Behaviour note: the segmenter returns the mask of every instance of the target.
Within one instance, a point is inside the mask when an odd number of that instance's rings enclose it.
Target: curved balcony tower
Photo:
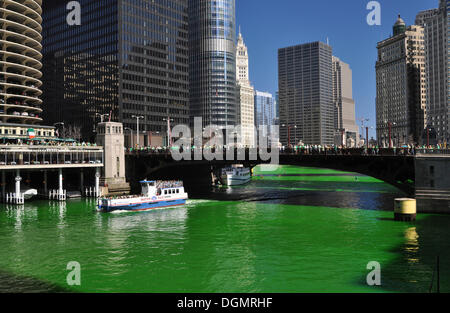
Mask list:
[[[42,0],[2,0],[0,6],[0,122],[31,125],[42,122],[41,115],[42,111],[41,107],[42,101],[39,97],[41,96],[42,58],[41,50],[42,14]]]

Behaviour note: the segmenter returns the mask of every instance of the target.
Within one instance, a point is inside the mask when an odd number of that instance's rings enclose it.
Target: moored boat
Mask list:
[[[148,210],[162,208],[178,206],[185,204],[188,196],[184,189],[183,182],[179,181],[147,181],[141,181],[142,195],[137,195],[127,196],[111,197],[99,199],[98,208],[101,211],[108,212],[120,210],[121,211],[146,211]]]
[[[236,166],[232,166],[234,167],[223,168],[221,174],[220,178],[220,182],[224,185],[231,186],[237,185],[241,185],[249,183],[251,179],[251,173],[249,168],[242,167]]]
[[[24,199],[27,200],[28,200],[36,196],[37,196],[38,192],[37,189],[32,188],[28,188],[26,187],[22,189],[21,188],[21,193],[24,195]]]

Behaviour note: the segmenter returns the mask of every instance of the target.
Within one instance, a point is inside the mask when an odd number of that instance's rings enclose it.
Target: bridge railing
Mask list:
[[[422,149],[417,149],[416,152],[418,154],[422,154],[439,155],[450,155],[450,149],[440,149],[434,148],[429,149],[421,148]]]
[[[413,147],[409,148],[376,148],[372,147],[368,148],[350,148],[328,147],[318,147],[311,146],[307,147],[291,148],[277,149],[281,155],[334,155],[357,156],[413,156],[419,154],[431,154],[450,155],[450,149],[424,148],[417,148]],[[140,155],[171,156],[171,149],[166,149],[157,150],[147,149],[142,149],[130,151],[126,151],[128,155]],[[229,152],[229,149],[223,147],[223,154]],[[245,155],[249,155],[250,148],[245,149]],[[213,152],[217,151],[217,148],[212,150]],[[194,153],[194,149],[190,149],[192,153]],[[235,150],[235,148],[230,148],[231,150]]]
[[[35,165],[69,164],[103,164],[103,147],[80,147],[58,146],[49,146],[39,145],[35,146],[21,145],[0,145],[0,166],[12,166]]]

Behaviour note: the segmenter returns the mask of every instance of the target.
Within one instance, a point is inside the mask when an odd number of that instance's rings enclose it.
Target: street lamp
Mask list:
[[[163,121],[167,121],[167,132],[168,146],[171,147],[172,145],[171,131],[170,122],[172,122],[175,120],[171,119],[168,115],[168,117],[163,119]]]
[[[132,118],[136,118],[137,122],[137,129],[136,133],[137,139],[136,143],[138,148],[139,148],[139,121],[140,119],[144,119],[144,116],[140,116],[132,115]]]
[[[105,116],[109,116],[109,114],[105,114],[95,113],[95,116],[100,116],[101,123],[103,123],[103,117]]]
[[[370,120],[371,119],[360,117],[362,118],[359,118],[360,123],[361,121],[361,126],[360,141],[362,140],[363,136],[364,129],[365,125],[364,126],[365,122],[369,122]],[[359,142],[358,147],[360,144]]]
[[[132,148],[133,145],[132,144],[133,130],[131,128],[125,127],[124,130],[129,130],[131,134],[130,135],[130,145]]]
[[[295,145],[296,147],[298,143],[297,142],[297,135],[296,137],[297,133],[297,125],[294,125],[295,131]]]
[[[390,122],[386,120],[385,119],[385,123],[388,124],[389,130],[389,148],[392,148],[392,142],[391,138],[392,132],[392,127],[393,125],[397,125],[398,124],[394,122]]]
[[[369,147],[369,129],[374,129],[374,127],[366,127],[366,146],[368,150]]]
[[[290,141],[290,130],[291,126],[289,125],[283,124],[280,126],[285,127],[289,128],[288,129],[288,147],[289,147],[291,146]]]

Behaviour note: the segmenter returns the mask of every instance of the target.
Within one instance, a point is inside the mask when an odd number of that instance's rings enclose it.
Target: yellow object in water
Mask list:
[[[415,199],[404,198],[395,199],[394,213],[395,217],[396,220],[405,221],[411,221],[416,219],[417,209],[417,203]]]

